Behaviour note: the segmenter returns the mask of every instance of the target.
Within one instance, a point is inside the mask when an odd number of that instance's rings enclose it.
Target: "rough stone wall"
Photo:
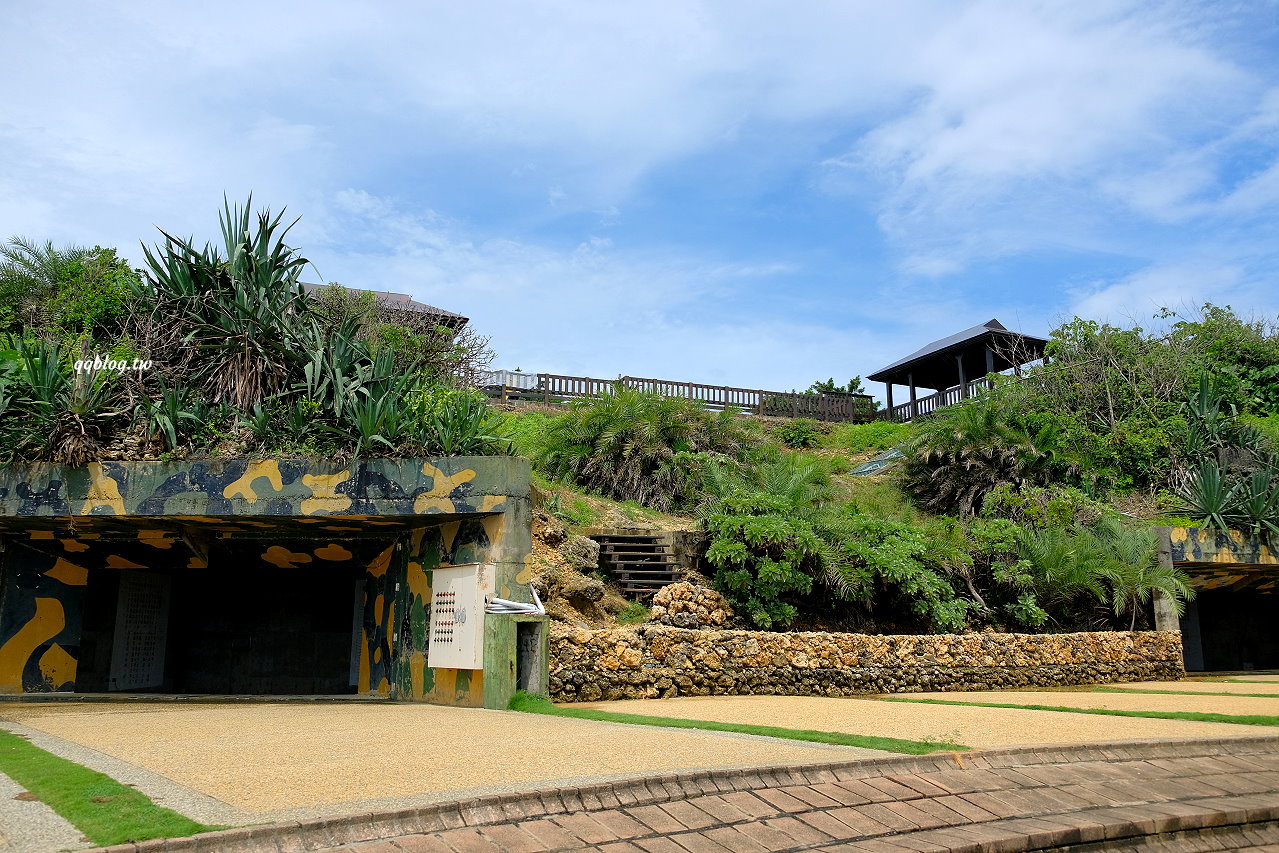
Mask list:
[[[839,696],[868,693],[968,690],[1171,679],[1184,676],[1179,632],[1116,632],[1036,635],[987,633],[959,635],[904,636],[810,633],[779,633],[730,630],[694,630],[652,625],[591,631],[553,624],[550,639],[550,698],[565,702],[695,695],[765,694]]]

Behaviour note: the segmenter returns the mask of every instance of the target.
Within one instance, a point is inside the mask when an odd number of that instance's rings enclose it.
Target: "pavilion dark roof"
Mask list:
[[[469,322],[469,318],[459,314],[416,301],[410,295],[393,292],[369,290],[338,285],[355,293],[371,293],[379,304],[390,309],[435,316],[438,325],[458,331]],[[323,285],[303,282],[302,286],[309,294],[313,294],[319,289],[329,285]]]
[[[1023,365],[1042,357],[1047,339],[1011,332],[995,318],[985,323],[933,342],[900,360],[867,376],[867,380],[895,384],[909,384],[912,377],[915,386],[940,390],[959,384],[958,358],[963,358],[966,378],[970,381],[988,373],[986,351],[988,346],[993,354],[994,373]]]

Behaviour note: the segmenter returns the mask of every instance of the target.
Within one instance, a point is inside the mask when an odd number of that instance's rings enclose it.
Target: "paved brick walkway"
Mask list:
[[[185,850],[272,851],[339,849],[352,853],[477,853],[599,850],[608,853],[780,853],[787,851],[991,853],[1043,850],[1165,851],[1250,849],[1279,851],[1279,737],[1183,742],[1151,742],[1114,746],[1008,749],[871,760],[807,767],[695,773],[450,803],[390,814],[235,830],[191,839],[111,847],[112,853]]]

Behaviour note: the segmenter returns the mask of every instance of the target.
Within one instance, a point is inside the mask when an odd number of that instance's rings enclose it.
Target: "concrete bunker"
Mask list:
[[[1265,540],[1236,531],[1220,531],[1203,528],[1172,527],[1162,529],[1161,561],[1185,571],[1197,593],[1180,619],[1156,605],[1157,627],[1172,630],[1181,629],[1186,671],[1237,671],[1279,669],[1279,560]]]
[[[366,460],[343,465],[313,460],[221,460],[177,463],[104,462],[76,468],[34,464],[0,469],[0,694],[149,692],[187,694],[348,695],[503,708],[517,686],[543,691],[547,680],[545,617],[483,613],[485,595],[527,601],[523,575],[530,546],[528,462],[503,456],[474,458]]]

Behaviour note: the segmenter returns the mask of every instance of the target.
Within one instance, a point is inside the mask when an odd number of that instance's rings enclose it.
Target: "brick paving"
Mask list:
[[[852,851],[856,853],[1013,853],[1041,850],[1150,852],[1244,850],[1279,852],[1279,737],[1183,742],[1149,742],[1076,747],[1002,749],[814,765],[682,774],[440,804],[396,813],[242,829],[184,839],[109,847],[111,853],[196,850],[286,853],[295,850],[341,850],[345,853],[545,853],[594,849],[616,853],[786,853],[794,851]]]

